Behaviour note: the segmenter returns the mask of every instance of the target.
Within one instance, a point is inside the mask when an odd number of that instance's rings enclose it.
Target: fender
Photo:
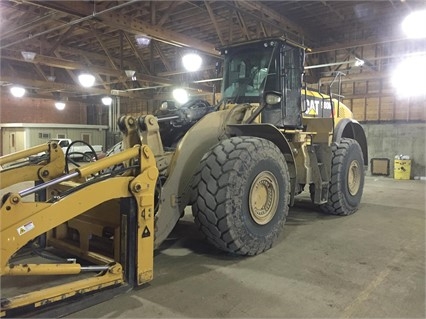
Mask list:
[[[360,123],[355,120],[347,118],[343,118],[345,119],[340,120],[336,126],[334,131],[333,142],[339,142],[343,138],[350,138],[356,140],[359,144],[363,153],[364,165],[368,166],[368,148],[366,136],[364,130],[360,124]]]

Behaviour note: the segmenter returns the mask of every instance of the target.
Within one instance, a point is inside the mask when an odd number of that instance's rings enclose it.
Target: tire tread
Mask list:
[[[193,189],[193,213],[196,224],[208,241],[220,249],[239,255],[256,255],[270,248],[281,231],[276,232],[264,240],[254,241],[244,240],[244,235],[235,232],[243,225],[234,225],[235,220],[231,220],[225,210],[228,202],[241,200],[241,198],[234,198],[229,192],[229,181],[234,176],[238,176],[242,173],[235,168],[238,160],[245,163],[242,167],[253,160],[251,154],[258,152],[272,152],[267,155],[273,158],[282,158],[284,168],[284,180],[289,184],[289,177],[287,167],[284,158],[278,148],[269,141],[262,139],[250,137],[233,137],[219,143],[205,155],[201,161],[199,169],[194,178]],[[280,221],[279,230],[283,228],[288,211],[289,193],[285,193],[284,197],[285,203],[284,219]],[[286,190],[290,189],[286,183]]]

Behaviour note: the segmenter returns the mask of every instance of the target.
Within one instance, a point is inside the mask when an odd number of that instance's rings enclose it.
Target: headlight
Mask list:
[[[277,94],[273,93],[267,93],[265,99],[266,104],[271,105],[277,104],[281,102],[281,96]]]

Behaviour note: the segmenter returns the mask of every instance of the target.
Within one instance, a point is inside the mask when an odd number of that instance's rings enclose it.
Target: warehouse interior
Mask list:
[[[272,249],[256,257],[235,257],[209,245],[196,230],[190,210],[185,209],[177,226],[154,255],[154,279],[147,285],[116,296],[111,301],[64,314],[71,318],[136,317],[391,317],[424,318],[426,314],[425,296],[426,90],[426,16],[414,21],[414,35],[408,33],[407,17],[419,12],[426,15],[426,5],[424,0],[345,1],[147,1],[143,0],[115,1],[55,1],[5,0],[0,2],[0,158],[58,138],[80,139],[94,145],[102,145],[102,155],[123,139],[119,118],[124,115],[135,117],[160,113],[165,102],[178,108],[189,100],[201,100],[214,107],[223,99],[224,48],[233,44],[280,37],[305,49],[303,87],[330,96],[347,106],[364,131],[368,146],[364,193],[358,213],[347,217],[330,216],[308,205],[313,195],[308,193],[296,200],[288,215],[284,233]],[[2,289],[22,293],[25,282],[2,276]],[[191,62],[201,60],[196,70],[187,69],[183,62],[189,53]],[[81,76],[91,76],[92,84],[82,84]],[[1,196],[17,190],[1,189]],[[52,316],[63,316],[60,310]]]
[[[181,86],[187,88],[188,94],[213,102],[213,90],[219,93],[221,84],[215,66],[221,59],[216,49],[227,44],[265,37],[284,36],[311,49],[306,58],[306,78],[310,86],[326,93],[337,71],[343,74],[340,88],[334,85],[332,89],[343,96],[342,101],[354,112],[354,117],[369,129],[370,157],[391,158],[399,154],[413,156],[413,176],[425,176],[425,156],[418,151],[425,143],[424,134],[417,134],[417,129],[421,131],[425,120],[425,95],[406,97],[392,85],[392,73],[402,60],[426,52],[424,39],[411,39],[404,35],[401,25],[404,17],[409,13],[424,7],[423,1],[334,1],[330,2],[304,1],[300,2],[254,1],[185,1],[181,2],[155,1],[93,1],[61,2],[49,1],[2,1],[1,6],[2,17],[1,74],[1,123],[51,123],[108,125],[108,111],[101,101],[104,96],[113,97],[113,107],[119,104],[121,114],[143,114],[152,113],[159,108],[162,101],[173,99],[172,90]],[[201,71],[185,72],[180,58],[187,52],[199,53],[203,60]],[[400,79],[418,93],[422,91],[422,80],[417,79],[422,64],[417,64],[416,71],[407,75],[407,80]],[[78,83],[78,75],[83,72],[92,73],[96,78],[94,87],[84,88]],[[22,99],[12,97],[8,89],[15,84],[28,90]],[[394,132],[393,126],[380,125],[395,122],[397,128],[407,132],[388,138],[388,127]],[[66,108],[60,112],[51,106],[58,100],[66,101]],[[149,45],[138,44],[137,38],[146,34],[151,41]],[[22,52],[34,53],[33,59],[26,59]],[[16,113],[16,108],[22,109],[29,105],[31,109]],[[357,67],[358,60],[365,62]],[[108,148],[115,143],[108,141]],[[418,127],[412,131],[411,124]]]

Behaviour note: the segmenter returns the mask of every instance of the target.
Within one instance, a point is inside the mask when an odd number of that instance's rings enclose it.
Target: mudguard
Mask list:
[[[338,142],[343,138],[350,138],[356,140],[359,144],[362,150],[363,154],[364,165],[368,165],[368,148],[366,136],[364,130],[359,122],[353,119],[346,118],[339,121],[335,128],[334,132],[333,141]]]

